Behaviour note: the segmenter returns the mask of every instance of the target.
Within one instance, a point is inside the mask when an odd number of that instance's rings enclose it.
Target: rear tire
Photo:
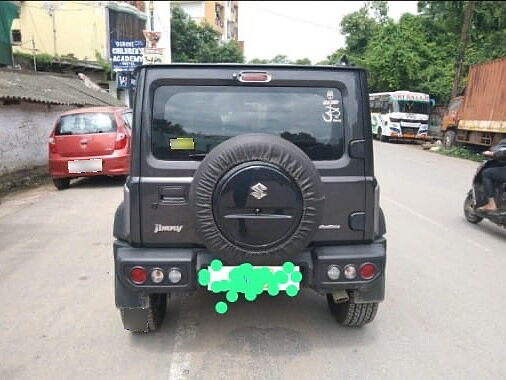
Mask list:
[[[474,202],[472,192],[470,191],[467,196],[464,203],[464,214],[467,221],[473,224],[477,224],[481,222],[483,218],[474,214]]]
[[[378,130],[378,137],[379,141],[384,142],[389,142],[389,140],[388,136],[384,136],[382,133],[382,129],[380,127]]]
[[[447,130],[444,135],[443,140],[443,145],[445,149],[449,149],[453,147],[455,144],[456,136],[456,132],[453,130]]]
[[[155,331],[161,326],[166,313],[167,299],[167,294],[153,294],[149,296],[150,298],[150,307],[145,309],[137,308],[121,308],[120,313],[123,325],[125,329],[130,331],[133,333],[147,333]]]
[[[373,321],[377,313],[378,306],[378,302],[370,303],[360,303],[362,304],[354,303],[351,298],[349,301],[342,303],[335,303],[331,294],[327,294],[327,300],[330,312],[335,318],[338,323],[347,327],[360,327]]]
[[[58,190],[63,190],[69,188],[70,184],[70,179],[68,178],[57,178],[59,179],[53,178],[53,182],[55,186]]]

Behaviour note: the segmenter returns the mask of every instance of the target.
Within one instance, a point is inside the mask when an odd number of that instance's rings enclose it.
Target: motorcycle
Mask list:
[[[485,169],[500,166],[502,165],[497,160],[489,159],[480,165],[474,177],[473,176],[472,188],[467,195],[464,204],[464,215],[468,222],[475,224],[480,223],[483,219],[487,219],[492,222],[502,227],[506,228],[506,183],[496,184],[495,199],[498,210],[493,212],[485,212],[477,209],[487,204],[488,200],[484,192],[484,188],[482,182],[482,174]]]

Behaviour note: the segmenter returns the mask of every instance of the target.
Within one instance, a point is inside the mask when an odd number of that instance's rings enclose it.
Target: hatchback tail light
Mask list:
[[[127,135],[124,133],[122,133],[118,132],[116,136],[115,145],[115,150],[121,149],[125,148],[125,147],[127,143]]]
[[[54,136],[50,136],[48,140],[49,147],[49,151],[52,153],[57,153],[56,144],[56,142]]]

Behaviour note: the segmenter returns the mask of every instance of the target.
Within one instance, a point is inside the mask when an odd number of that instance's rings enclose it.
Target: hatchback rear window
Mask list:
[[[81,114],[74,114],[61,117],[57,125],[55,132],[56,135],[66,135],[89,134],[115,132],[116,130],[116,124],[113,115],[108,113],[83,113]]]
[[[162,86],[155,89],[153,110],[152,133],[152,153],[156,158],[166,160],[200,160],[212,149],[220,143],[233,136],[249,133],[267,133],[280,136],[292,142],[300,148],[313,160],[334,160],[342,157],[344,146],[344,137],[342,99],[340,90],[333,88],[296,87],[181,86]],[[185,143],[175,145],[176,140]]]

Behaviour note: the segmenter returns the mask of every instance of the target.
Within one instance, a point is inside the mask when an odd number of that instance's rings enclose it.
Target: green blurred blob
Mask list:
[[[216,281],[212,283],[210,288],[213,293],[219,293],[221,290],[221,286],[220,282]]]
[[[211,263],[210,265],[212,270],[214,271],[218,271],[222,268],[223,264],[220,259],[214,259]]]
[[[226,295],[227,302],[228,301],[232,303],[237,301],[238,299],[238,293],[234,291],[228,291]]]
[[[221,280],[223,281],[220,281],[220,291],[224,292],[230,290],[231,286],[231,285],[230,281],[225,280]]]
[[[279,293],[279,285],[278,287],[277,283],[270,283],[268,286],[268,294],[271,296],[277,296]]]
[[[294,282],[300,282],[302,279],[302,274],[299,272],[293,272],[291,275],[291,280]]]
[[[201,286],[206,286],[209,284],[210,278],[210,274],[208,270],[206,269],[201,269],[198,273],[198,281]]]
[[[228,309],[228,305],[224,302],[222,301],[216,302],[215,309],[218,314],[222,314],[226,313]]]
[[[285,284],[288,280],[288,275],[283,271],[277,271],[275,274],[275,278],[277,282],[281,284]]]
[[[288,296],[293,297],[297,295],[298,291],[299,291],[295,285],[290,285],[286,288],[286,292]]]
[[[253,293],[255,292],[248,291],[245,295],[245,299],[248,301],[252,302],[253,301],[257,298],[257,294]]]
[[[293,272],[294,268],[294,264],[291,262],[285,262],[282,267],[283,267],[283,269],[286,273],[290,273]]]

